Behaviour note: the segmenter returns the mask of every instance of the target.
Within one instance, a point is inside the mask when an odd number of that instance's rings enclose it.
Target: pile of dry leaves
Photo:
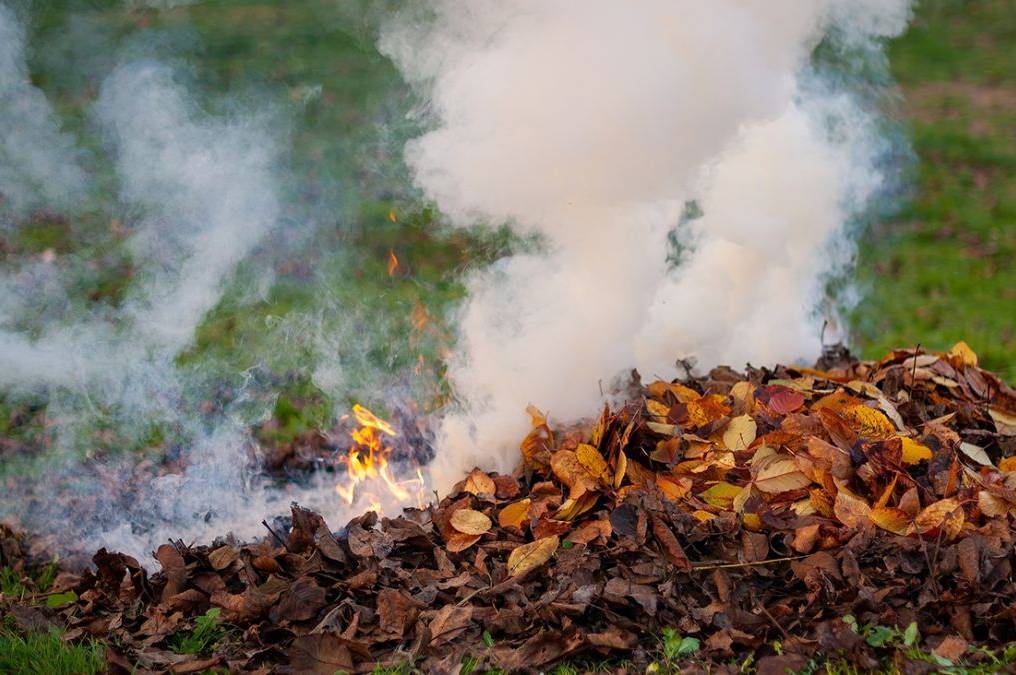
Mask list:
[[[581,428],[555,429],[533,409],[533,430],[522,443],[522,465],[512,477],[474,471],[436,506],[389,519],[370,513],[351,521],[337,537],[321,516],[294,506],[291,527],[256,544],[191,547],[167,543],[154,553],[163,570],[150,576],[130,557],[102,550],[94,558],[94,571],[60,574],[50,592],[77,597],[61,608],[48,611],[8,602],[19,622],[60,622],[72,638],[93,635],[108,639],[113,669],[193,672],[214,667],[285,672],[369,671],[376,664],[416,663],[424,672],[456,672],[467,653],[488,667],[533,671],[568,657],[615,658],[645,664],[663,626],[700,638],[702,658],[717,665],[754,651],[765,669],[800,668],[815,654],[839,654],[860,666],[874,666],[883,655],[841,619],[850,613],[863,623],[902,627],[917,622],[925,648],[956,659],[968,643],[995,647],[1016,640],[1013,517],[1016,513],[1016,391],[976,365],[976,356],[962,343],[946,355],[897,350],[879,363],[846,361],[828,369],[714,370],[707,377],[641,387],[639,398]],[[174,637],[212,608],[219,608],[225,637],[204,654],[182,655],[169,648]],[[10,532],[0,548],[6,564],[25,556]],[[913,672],[932,665],[916,662],[905,665]]]

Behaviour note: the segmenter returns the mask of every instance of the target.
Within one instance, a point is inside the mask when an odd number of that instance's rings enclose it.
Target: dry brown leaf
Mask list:
[[[958,529],[962,529],[962,512],[959,501],[954,498],[946,498],[938,501],[925,508],[916,516],[912,525],[912,531],[921,534],[933,534],[941,529],[948,535],[953,536],[958,533],[955,513],[959,515]]]
[[[492,525],[490,518],[481,512],[472,509],[462,508],[453,512],[450,518],[450,523],[458,532],[469,535],[481,535],[489,531]]]
[[[463,487],[463,491],[479,496],[484,495],[493,496],[496,492],[496,486],[494,480],[486,473],[478,469],[474,469],[466,479]]]
[[[844,488],[839,488],[833,506],[834,514],[840,522],[851,528],[856,528],[870,521],[870,508],[863,498]]]
[[[768,494],[779,494],[811,486],[811,479],[798,469],[797,464],[793,456],[784,454],[771,454],[764,457],[759,462],[753,462],[752,469],[754,476],[753,484],[761,491]]]
[[[1006,412],[998,408],[993,407],[989,409],[989,414],[992,419],[999,434],[1006,436],[1016,436],[1016,415]]]
[[[530,543],[521,545],[512,550],[509,556],[507,564],[507,572],[510,577],[523,576],[547,562],[558,548],[560,540],[557,535],[542,538]]]

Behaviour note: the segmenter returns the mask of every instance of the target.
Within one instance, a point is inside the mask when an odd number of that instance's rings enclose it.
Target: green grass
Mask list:
[[[1011,382],[1016,379],[1016,252],[1016,94],[1016,52],[1010,47],[1016,39],[1016,16],[1009,2],[998,0],[969,1],[939,0],[922,2],[909,32],[891,46],[890,56],[893,73],[901,85],[907,121],[918,160],[910,177],[912,193],[899,214],[890,222],[873,227],[862,243],[858,277],[865,297],[853,315],[856,339],[865,356],[876,358],[892,347],[917,345],[942,351],[964,338],[979,355],[983,366],[998,371]]]
[[[103,646],[99,642],[92,641],[81,644],[69,644],[64,642],[57,631],[19,635],[11,631],[0,629],[0,673],[14,673],[56,675],[89,675],[102,672],[106,664]]]

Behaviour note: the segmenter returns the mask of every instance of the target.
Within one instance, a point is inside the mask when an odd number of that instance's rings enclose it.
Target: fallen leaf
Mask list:
[[[896,428],[881,411],[876,410],[865,405],[858,405],[844,410],[841,414],[858,434],[864,438],[881,439],[896,437]]]
[[[497,490],[494,480],[486,473],[478,469],[474,469],[467,477],[463,485],[463,491],[479,496],[484,495],[493,496]]]
[[[870,508],[863,498],[841,487],[837,492],[833,507],[835,515],[840,522],[851,528],[856,528],[870,521]]]
[[[749,415],[745,414],[732,418],[723,434],[722,439],[725,447],[730,450],[735,451],[745,450],[755,440],[757,429],[757,425],[753,418]]]
[[[932,457],[932,452],[930,448],[907,437],[901,437],[902,447],[902,460],[905,464],[912,465],[928,460]]]
[[[967,366],[977,366],[978,362],[978,358],[976,354],[965,341],[959,341],[949,350],[948,354],[959,359],[960,362]]]
[[[525,498],[505,506],[500,512],[498,516],[498,522],[501,527],[514,527],[521,528],[523,524],[527,521],[529,507],[532,500],[529,498]]]
[[[883,529],[898,535],[906,535],[911,522],[910,517],[903,511],[897,508],[881,506],[878,506],[871,509],[868,516],[873,523]]]
[[[489,531],[492,525],[490,518],[481,512],[466,508],[457,509],[450,517],[450,522],[453,528],[461,533],[469,535],[481,535]]]
[[[560,540],[557,535],[542,538],[530,543],[521,545],[512,550],[509,556],[507,564],[507,572],[510,577],[523,576],[547,562],[558,548]]]
[[[962,442],[959,446],[959,450],[979,464],[985,466],[994,467],[994,465],[991,461],[990,458],[982,447],[966,442]]]
[[[734,499],[742,492],[742,488],[738,486],[725,482],[718,482],[698,495],[704,501],[710,505],[723,510],[730,510]]]
[[[590,475],[602,480],[606,477],[608,466],[606,461],[597,449],[591,445],[582,443],[577,446],[575,453],[577,459]]]
[[[772,454],[752,466],[754,477],[753,484],[761,491],[768,494],[779,494],[808,487],[812,481],[798,469],[797,464],[793,456],[780,454]]]

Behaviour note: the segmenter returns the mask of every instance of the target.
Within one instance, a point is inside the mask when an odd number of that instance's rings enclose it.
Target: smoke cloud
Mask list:
[[[847,235],[852,220],[864,212],[883,181],[877,117],[845,87],[812,69],[810,55],[824,37],[850,53],[879,54],[881,39],[903,31],[909,14],[907,0],[737,1],[652,0],[642,3],[493,0],[466,3],[438,0],[389,24],[380,45],[427,101],[422,112],[432,129],[408,144],[404,154],[418,185],[458,227],[482,221],[511,222],[520,233],[540,235],[543,248],[502,259],[467,279],[469,299],[459,311],[459,351],[448,372],[460,405],[443,420],[432,476],[444,488],[472,466],[509,471],[517,459],[517,443],[527,429],[526,404],[546,407],[560,420],[574,420],[597,409],[600,393],[615,377],[634,366],[647,376],[675,376],[675,357],[696,357],[699,366],[797,361],[817,356],[823,320],[836,318],[825,297],[826,279],[849,265],[854,250]],[[674,237],[682,243],[682,265],[668,264]],[[679,224],[691,201],[701,209],[701,217]]]
[[[11,8],[0,2],[0,216],[21,216],[32,210],[41,208],[60,209],[72,205],[83,196],[87,188],[86,177],[78,162],[79,154],[73,138],[63,132],[44,94],[30,83],[26,59],[26,28]]]

